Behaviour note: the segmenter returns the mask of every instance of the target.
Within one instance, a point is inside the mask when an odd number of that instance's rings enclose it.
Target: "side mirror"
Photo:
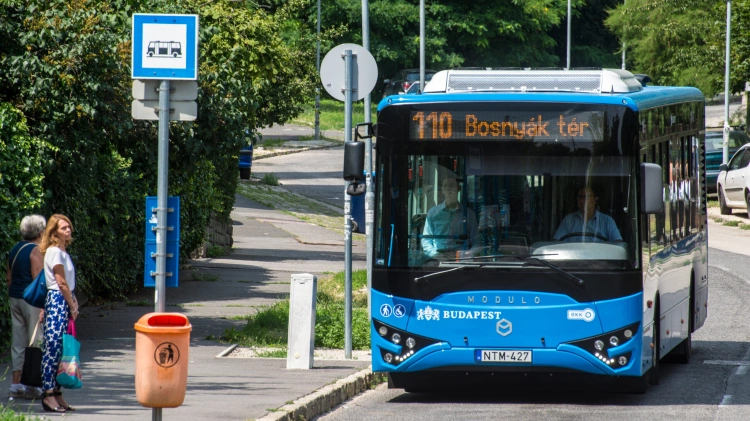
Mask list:
[[[373,138],[374,134],[373,126],[371,122],[365,123],[360,123],[356,125],[355,135],[357,139],[362,139]]]
[[[728,170],[728,166],[729,165],[721,163],[719,167],[720,171],[726,171]]]
[[[347,181],[361,181],[365,179],[364,172],[364,168],[365,146],[364,142],[345,142],[344,158],[343,175],[343,179]]]
[[[663,188],[662,169],[660,165],[649,163],[642,163],[640,166],[640,190],[641,214],[655,214],[662,213],[664,209]]]

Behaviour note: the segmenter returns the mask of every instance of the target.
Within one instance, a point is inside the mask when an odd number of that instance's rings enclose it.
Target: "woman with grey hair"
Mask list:
[[[11,398],[25,398],[30,399],[39,398],[42,392],[40,388],[26,386],[20,383],[24,359],[24,350],[29,344],[35,328],[41,319],[41,309],[32,306],[23,299],[23,291],[43,269],[44,258],[39,248],[46,225],[46,219],[40,215],[28,215],[21,220],[20,229],[23,240],[17,243],[11,250],[8,256],[6,279],[8,285],[12,320],[12,347],[11,351],[12,367],[12,383],[8,393]],[[37,333],[35,340],[42,337],[42,333]]]

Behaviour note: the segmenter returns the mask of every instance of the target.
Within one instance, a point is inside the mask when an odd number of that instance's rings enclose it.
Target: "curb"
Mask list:
[[[338,381],[332,385],[328,385],[310,394],[296,400],[291,404],[285,405],[257,420],[258,421],[285,421],[310,420],[329,411],[341,403],[367,390],[373,385],[383,381],[384,375],[380,373],[373,373],[369,367]]]
[[[331,141],[339,144],[327,145],[294,149],[276,152],[273,152],[253,157],[253,160],[257,160],[272,157],[285,155],[297,153],[307,151],[313,150],[328,149],[341,146],[342,141]]]

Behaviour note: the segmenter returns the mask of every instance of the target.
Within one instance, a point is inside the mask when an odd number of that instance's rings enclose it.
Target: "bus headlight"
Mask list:
[[[600,340],[598,340],[594,342],[594,346],[596,350],[601,351],[604,349],[604,342]]]
[[[628,358],[624,356],[620,356],[618,359],[618,363],[622,366],[626,365],[628,361]]]
[[[609,342],[612,346],[616,346],[619,344],[619,340],[617,336],[611,336],[609,340]]]
[[[373,335],[373,351],[376,353],[378,348],[383,362],[394,366],[398,366],[424,348],[428,347],[441,341],[413,334],[383,323],[376,319],[372,319],[374,329],[381,337]],[[403,341],[405,345],[399,345]]]
[[[626,329],[623,334],[625,338],[630,339],[633,335],[632,331],[630,329]]]

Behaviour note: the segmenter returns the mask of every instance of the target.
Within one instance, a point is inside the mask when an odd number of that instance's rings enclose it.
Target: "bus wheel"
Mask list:
[[[657,299],[657,302],[654,312],[653,337],[653,346],[652,366],[649,371],[649,385],[658,385],[660,381],[660,368],[659,359],[660,337],[660,307]]]
[[[177,58],[178,57],[178,53],[174,52],[176,53],[173,53],[173,57]]]
[[[687,336],[672,352],[674,362],[682,364],[688,364],[690,361],[692,350],[691,352],[692,344],[691,334],[689,331]]]
[[[148,52],[147,56],[149,57],[153,57],[153,52]]]
[[[725,199],[725,197],[720,188],[718,193],[719,199],[720,213],[723,215],[731,215],[732,213],[732,209],[727,206]]]

